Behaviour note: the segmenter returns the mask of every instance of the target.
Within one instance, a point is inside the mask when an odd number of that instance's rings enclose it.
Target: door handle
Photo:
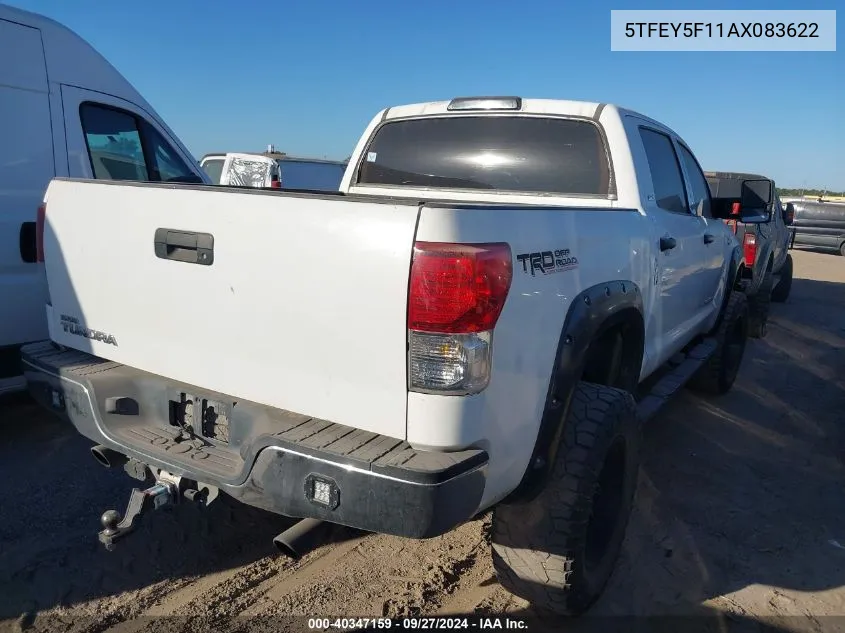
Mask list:
[[[158,228],[155,233],[154,242],[154,249],[156,257],[168,260],[201,265],[212,265],[214,258],[214,240],[213,235],[206,233],[201,233],[165,228]]]
[[[659,244],[661,252],[667,251],[675,248],[677,243],[675,238],[668,236],[664,236],[660,238]]]
[[[715,239],[714,235],[708,233],[704,235],[704,242],[705,244],[709,244],[715,241]]]

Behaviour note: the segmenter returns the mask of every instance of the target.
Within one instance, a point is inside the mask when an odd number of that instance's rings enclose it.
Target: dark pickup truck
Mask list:
[[[770,305],[771,301],[786,302],[792,286],[793,264],[789,251],[793,235],[792,227],[795,211],[793,203],[782,204],[773,180],[760,175],[732,172],[704,172],[715,202],[729,207],[719,214],[733,229],[738,241],[742,245],[744,254],[743,287],[749,300],[750,316],[750,335],[760,339],[765,336]],[[740,199],[742,183],[750,179],[768,181],[771,193],[770,202],[765,216],[752,223],[740,221],[741,204]]]

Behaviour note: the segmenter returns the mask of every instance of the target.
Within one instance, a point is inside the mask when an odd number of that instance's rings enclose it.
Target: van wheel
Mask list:
[[[767,323],[769,315],[773,292],[773,284],[774,278],[773,274],[769,269],[766,273],[756,294],[748,300],[749,306],[749,336],[753,338],[764,338],[767,333]]]
[[[749,310],[747,296],[739,291],[732,291],[725,308],[722,320],[714,336],[717,342],[717,348],[714,353],[689,382],[690,389],[713,395],[723,394],[731,389],[737,376],[743,358],[749,331]]]
[[[530,501],[498,504],[493,511],[492,538],[492,559],[499,582],[507,591],[529,601],[538,610],[564,615],[577,615],[587,610],[600,595],[610,576],[621,548],[633,503],[639,468],[641,434],[633,397],[628,392],[582,381],[576,388],[564,426],[560,449],[545,487]]]
[[[772,291],[771,300],[775,302],[782,303],[788,299],[791,289],[793,278],[793,261],[791,255],[788,255],[781,269],[779,282]]]

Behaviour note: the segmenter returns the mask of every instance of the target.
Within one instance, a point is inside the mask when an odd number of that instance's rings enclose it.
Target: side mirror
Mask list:
[[[756,180],[746,180],[742,182],[740,203],[741,207],[741,216],[740,221],[744,223],[765,223],[770,221],[771,217],[771,213],[770,209],[772,192],[772,185],[771,181],[763,179]]]
[[[783,212],[783,216],[784,224],[788,226],[793,225],[794,221],[795,212],[795,208],[793,203],[790,202],[786,204]]]

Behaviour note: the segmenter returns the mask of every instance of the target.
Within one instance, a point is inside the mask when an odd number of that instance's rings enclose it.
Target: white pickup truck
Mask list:
[[[176,500],[210,501],[219,493],[281,514],[414,538],[435,537],[493,507],[493,560],[502,586],[545,609],[576,615],[599,596],[620,549],[636,487],[641,424],[686,383],[715,395],[731,389],[741,363],[749,327],[746,300],[739,288],[742,251],[726,224],[713,216],[717,206],[695,157],[675,132],[643,115],[607,104],[500,97],[465,99],[388,108],[375,117],[358,143],[338,192],[325,194],[162,183],[115,183],[56,178],[47,189],[42,238],[50,301],[46,307],[51,340],[24,347],[23,364],[32,394],[95,442],[94,454],[105,466],[119,465],[151,486],[134,492],[124,517],[109,510],[99,537],[108,547],[131,530],[141,512]],[[742,189],[747,222],[768,203],[768,186],[749,180]]]

